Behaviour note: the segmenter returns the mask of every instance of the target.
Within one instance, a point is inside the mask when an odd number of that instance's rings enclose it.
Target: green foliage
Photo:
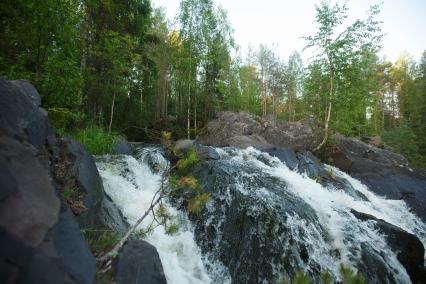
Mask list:
[[[54,108],[49,108],[48,111],[49,119],[55,128],[57,130],[61,132],[66,133],[72,131],[77,125],[81,125],[84,119],[84,114],[75,110],[74,112],[66,108],[56,107]]]
[[[364,278],[361,274],[356,274],[352,269],[341,264],[339,269],[340,273],[340,276],[342,280],[341,284],[362,284],[366,283]],[[281,277],[277,282],[277,284],[308,284],[312,283],[311,279],[303,272],[298,272],[291,281]],[[332,275],[329,271],[323,271],[320,275],[320,284],[330,284],[334,283],[334,279]]]
[[[83,230],[84,235],[94,256],[97,257],[101,256],[111,250],[120,239],[118,234],[116,232],[108,230],[98,231],[100,230],[91,230]]]
[[[322,274],[320,276],[321,282],[321,284],[333,284],[334,282],[333,277],[329,271],[324,271],[320,273]]]
[[[117,141],[118,136],[114,134],[108,134],[104,129],[97,127],[89,127],[78,131],[75,135],[75,139],[82,143],[90,154],[94,155],[111,154],[114,146]]]
[[[406,124],[402,124],[388,131],[385,131],[382,135],[383,141],[384,139],[385,144],[391,147],[405,156],[414,164],[419,161],[419,149],[416,143],[417,138],[412,129],[407,126]]]
[[[180,227],[178,223],[172,223],[168,224],[165,228],[166,232],[168,235],[172,235],[176,234],[179,230]]]
[[[295,276],[292,282],[294,284],[311,284],[311,282],[307,275],[303,272],[298,272]]]
[[[341,264],[340,268],[340,272],[342,279],[342,283],[345,284],[364,284],[365,282],[365,280],[363,276],[359,274],[356,274],[352,269]]]
[[[62,192],[62,193],[64,200],[68,200],[72,199],[75,195],[77,191],[78,190],[74,187],[66,187]]]
[[[181,171],[183,171],[187,170],[199,162],[199,160],[196,152],[192,149],[190,149],[184,158],[180,159],[177,163],[177,169]]]

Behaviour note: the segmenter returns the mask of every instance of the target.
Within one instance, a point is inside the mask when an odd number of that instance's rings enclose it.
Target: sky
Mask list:
[[[228,13],[229,20],[234,30],[234,39],[239,46],[242,54],[246,53],[249,45],[257,47],[261,44],[265,44],[276,49],[285,59],[295,50],[301,52],[306,42],[300,37],[314,34],[316,30],[315,20],[315,4],[319,4],[321,0],[212,0],[218,5],[222,6]],[[410,53],[415,60],[420,60],[422,53],[426,48],[426,0],[384,0],[378,19],[383,21],[382,30],[385,34],[380,55],[394,62],[404,51]],[[348,0],[348,24],[357,19],[364,19],[367,11],[370,6],[379,2],[378,0]],[[167,19],[172,20],[178,12],[180,0],[151,0],[155,7],[165,7]],[[304,52],[301,57],[306,61],[309,57],[309,52]]]

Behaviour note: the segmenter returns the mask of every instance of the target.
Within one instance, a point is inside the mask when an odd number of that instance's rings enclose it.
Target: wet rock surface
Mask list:
[[[381,149],[367,144],[359,140],[338,135],[335,138],[334,147],[328,155],[332,164],[342,170],[366,184],[371,190],[379,195],[384,196],[390,199],[404,199],[416,215],[426,222],[426,175],[420,171],[410,169],[407,159],[401,155],[385,149]]]
[[[113,148],[113,152],[114,154],[118,154],[131,155],[133,152],[133,147],[127,140],[122,137],[120,137],[116,143]]]
[[[398,227],[388,223],[384,220],[378,219],[371,215],[351,210],[351,213],[355,215],[359,219],[365,221],[373,221],[379,230],[385,235],[388,242],[397,253],[398,259],[405,267],[413,283],[426,283],[426,271],[424,267],[424,256],[425,250],[423,245],[419,239],[414,235],[407,232]]]
[[[139,240],[132,241],[128,241],[123,247],[118,258],[116,278],[118,284],[125,284],[129,283],[142,284],[167,284],[162,265],[156,248],[145,241]]]

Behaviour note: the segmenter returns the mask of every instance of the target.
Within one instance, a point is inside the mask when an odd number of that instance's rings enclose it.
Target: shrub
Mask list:
[[[416,163],[419,159],[419,149],[416,143],[416,136],[412,130],[407,124],[402,124],[388,131],[386,131],[381,135],[386,145],[391,147],[402,154],[411,162],[418,167],[420,165]]]
[[[110,154],[113,152],[113,148],[117,141],[119,135],[113,134],[108,134],[104,129],[97,127],[92,126],[78,131],[75,136],[75,139],[82,143],[86,148],[86,149],[90,154],[95,155]]]
[[[70,131],[78,125],[81,124],[84,119],[84,114],[80,112],[73,112],[66,108],[49,108],[48,111],[48,115],[50,120],[52,124],[59,133],[62,134],[66,133]]]

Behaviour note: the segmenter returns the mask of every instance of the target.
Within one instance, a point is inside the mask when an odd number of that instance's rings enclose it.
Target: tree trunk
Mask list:
[[[196,137],[197,127],[197,103],[196,96],[194,96],[194,138]]]
[[[112,124],[113,123],[114,109],[116,95],[114,92],[111,108],[110,120],[109,124],[108,133],[111,134]]]
[[[330,70],[330,85],[328,103],[327,112],[325,122],[324,137],[322,141],[314,150],[314,152],[315,152],[322,148],[325,143],[326,143],[328,138],[329,124],[331,116],[332,101],[333,93],[333,76],[334,76],[333,72],[333,67],[330,59],[329,58]]]
[[[191,97],[191,71],[189,70],[188,81],[188,98],[187,115],[187,139],[190,139],[190,115]],[[190,57],[190,68],[188,68],[191,69],[191,55]]]

